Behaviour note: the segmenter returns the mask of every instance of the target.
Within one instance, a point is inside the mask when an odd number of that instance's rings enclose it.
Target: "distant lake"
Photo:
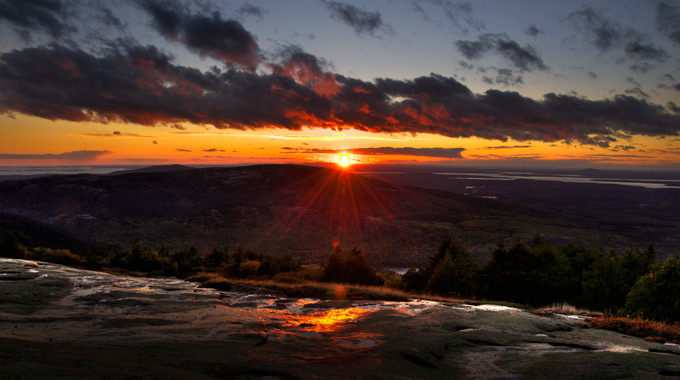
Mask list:
[[[530,173],[502,172],[504,173],[483,173],[461,172],[435,172],[434,175],[443,175],[450,176],[454,179],[475,180],[495,180],[500,181],[523,180],[531,180],[554,181],[576,183],[624,185],[629,186],[635,186],[653,189],[670,188],[680,188],[680,180],[658,179],[647,179],[605,178],[589,177],[578,175],[546,175]],[[677,183],[677,185],[669,185],[668,182]]]

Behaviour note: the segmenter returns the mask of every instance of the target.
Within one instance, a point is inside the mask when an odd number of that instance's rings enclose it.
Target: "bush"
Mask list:
[[[245,278],[256,276],[261,265],[261,261],[251,260],[245,260],[239,264],[239,271],[240,277]]]
[[[666,341],[680,343],[680,326],[676,325],[675,326],[659,322],[638,318],[631,318],[608,316],[598,317],[589,319],[588,322],[591,327],[618,332],[624,334],[643,338],[652,337],[659,337]]]
[[[680,257],[668,260],[661,268],[641,277],[635,284],[627,295],[625,310],[629,314],[662,321],[675,322],[680,322]]]
[[[81,263],[82,261],[81,257],[65,249],[36,248],[32,252],[28,254],[28,259],[44,261],[52,263],[62,264],[69,265],[76,265]]]

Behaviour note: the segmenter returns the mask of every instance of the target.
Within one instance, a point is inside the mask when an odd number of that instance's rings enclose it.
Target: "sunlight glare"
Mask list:
[[[342,154],[338,156],[338,161],[340,166],[345,167],[347,167],[351,165],[351,158],[349,154]]]

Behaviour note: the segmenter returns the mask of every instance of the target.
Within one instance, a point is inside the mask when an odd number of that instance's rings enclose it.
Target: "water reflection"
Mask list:
[[[374,311],[355,307],[341,309],[317,310],[309,312],[298,313],[287,310],[257,309],[256,312],[263,321],[277,321],[282,327],[289,328],[293,327],[300,331],[309,331],[323,333],[335,332],[350,323],[356,322],[360,320],[365,316]]]

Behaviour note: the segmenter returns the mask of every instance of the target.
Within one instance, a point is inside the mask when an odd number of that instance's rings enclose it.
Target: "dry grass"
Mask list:
[[[560,303],[554,303],[551,305],[535,309],[533,310],[539,313],[554,314],[579,315],[584,316],[602,316],[604,313],[576,307],[566,302]]]
[[[672,325],[665,323],[647,320],[640,318],[633,318],[609,316],[603,316],[591,318],[587,321],[591,327],[596,328],[619,332],[628,335],[644,338],[660,338],[667,342],[680,343],[680,325],[676,324]]]

